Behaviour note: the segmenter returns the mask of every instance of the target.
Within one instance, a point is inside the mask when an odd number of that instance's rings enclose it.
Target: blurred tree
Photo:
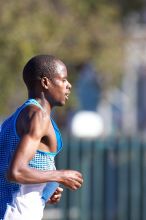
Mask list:
[[[31,56],[42,53],[53,54],[59,57],[67,63],[72,65],[77,65],[89,59],[93,61],[96,67],[100,69],[103,73],[110,75],[113,83],[117,83],[122,72],[122,52],[123,36],[120,21],[120,9],[117,3],[105,0],[81,0],[77,1],[73,0],[30,0],[21,1],[17,0],[6,0],[8,1],[0,0],[0,47],[1,51],[0,68],[0,89],[1,93],[0,104],[0,114],[6,115],[15,108],[16,104],[21,103],[23,98],[26,97],[26,91],[21,78],[22,69],[25,63]],[[74,98],[70,101],[74,103]]]

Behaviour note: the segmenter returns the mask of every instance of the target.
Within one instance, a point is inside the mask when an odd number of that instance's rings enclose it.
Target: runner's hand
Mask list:
[[[63,188],[59,187],[58,187],[54,193],[48,201],[47,203],[51,204],[55,204],[59,202],[61,198],[63,190]]]
[[[61,179],[60,183],[72,190],[76,190],[82,186],[83,182],[83,178],[81,173],[77,171],[73,170],[62,170],[61,173]]]

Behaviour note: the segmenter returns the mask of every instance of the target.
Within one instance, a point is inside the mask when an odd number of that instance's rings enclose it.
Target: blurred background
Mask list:
[[[12,112],[27,99],[27,92],[22,79],[22,69],[26,62],[33,56],[39,54],[52,54],[60,58],[68,67],[69,80],[73,86],[70,98],[65,107],[54,110],[53,115],[63,135],[64,143],[64,150],[57,158],[57,167],[65,169],[78,169],[84,174],[84,186],[76,192],[70,192],[65,188],[61,203],[55,206],[47,206],[44,213],[44,220],[124,220],[146,220],[146,214],[146,152],[145,148],[146,124],[146,100],[145,96],[146,90],[146,0],[69,0],[27,0],[23,1],[15,0],[0,0],[0,49],[1,53],[0,64],[0,122]]]

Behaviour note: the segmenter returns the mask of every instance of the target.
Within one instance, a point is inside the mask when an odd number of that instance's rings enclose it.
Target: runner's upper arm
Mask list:
[[[10,169],[11,173],[13,171],[16,171],[25,167],[28,166],[29,161],[32,159],[35,153],[38,148],[42,137],[43,137],[48,125],[42,112],[43,111],[38,111],[33,113],[27,122],[27,124],[25,124],[26,128],[23,133],[20,139],[20,141],[15,152],[14,153],[11,164]]]

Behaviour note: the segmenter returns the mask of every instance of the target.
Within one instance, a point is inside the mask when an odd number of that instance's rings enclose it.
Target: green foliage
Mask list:
[[[46,53],[49,54],[54,54],[62,59],[66,63],[76,65],[81,63],[89,59],[93,61],[96,67],[104,74],[112,75],[113,83],[117,82],[122,71],[122,47],[123,43],[122,32],[119,20],[120,20],[120,12],[119,7],[115,4],[110,4],[106,1],[86,0],[59,0],[41,0],[27,0],[23,1],[15,0],[9,0],[5,1],[3,0],[0,4],[0,47],[1,51],[0,68],[0,89],[1,93],[0,104],[0,114],[7,114],[13,110],[17,104],[21,103],[24,98],[27,94],[21,78],[21,73],[24,65],[28,59],[34,55]]]

